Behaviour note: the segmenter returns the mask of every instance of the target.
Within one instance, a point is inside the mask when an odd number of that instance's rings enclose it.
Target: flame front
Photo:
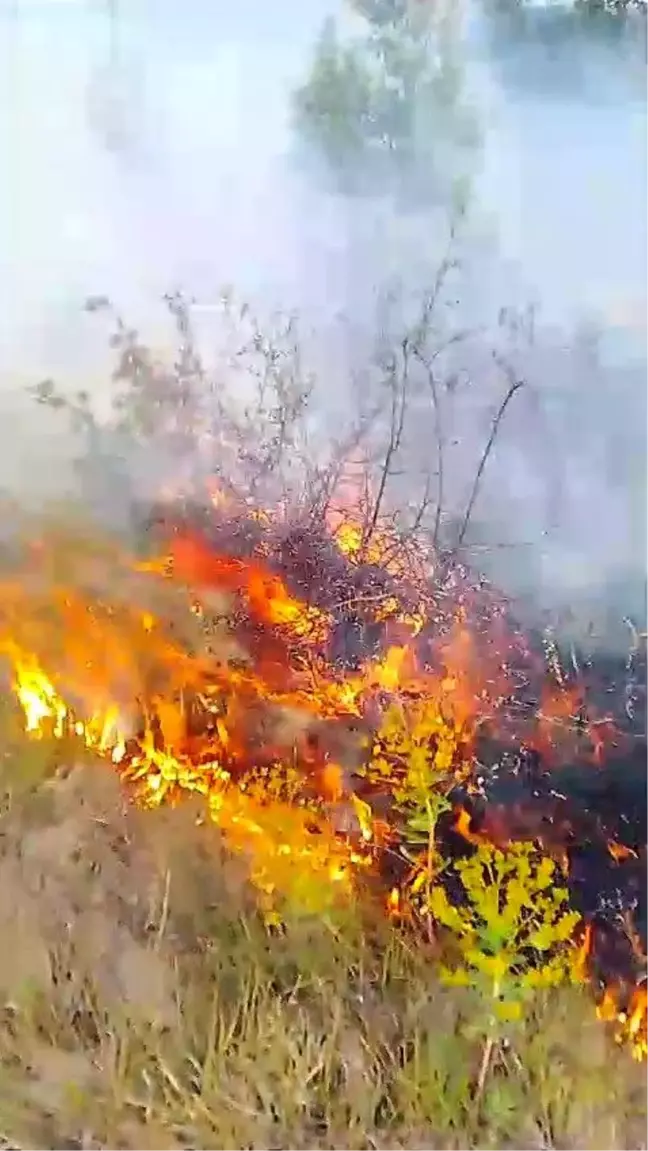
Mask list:
[[[330,528],[341,557],[377,566],[401,582],[354,605],[355,615],[383,628],[386,641],[380,655],[343,673],[327,653],[336,622],[332,608],[310,604],[292,594],[283,578],[258,554],[249,559],[219,554],[188,532],[174,537],[169,554],[146,562],[121,561],[108,589],[101,564],[82,555],[79,570],[61,578],[60,563],[44,571],[48,549],[39,549],[37,577],[33,567],[5,586],[0,614],[0,652],[11,665],[13,686],[29,736],[73,737],[113,763],[139,802],[152,807],[192,792],[205,798],[205,815],[217,824],[231,849],[245,858],[269,920],[275,915],[277,895],[312,911],[353,895],[361,876],[371,869],[393,830],[353,789],[340,747],[326,747],[327,723],[357,721],[370,745],[380,720],[393,709],[405,716],[425,711],[425,738],[436,742],[435,763],[465,784],[467,755],[481,723],[506,725],[503,704],[515,689],[511,670],[513,643],[497,605],[490,611],[487,630],[471,626],[468,596],[460,592],[454,610],[442,618],[428,594],[429,566],[425,553],[420,557],[419,582],[387,528],[367,539],[356,520],[341,518]],[[572,720],[583,701],[562,687],[556,694],[545,694],[534,721],[525,721],[524,741],[546,753],[570,737]],[[646,989],[640,985],[622,1009],[615,989],[608,988],[598,1010],[601,1018],[613,1018],[617,1036],[639,1059],[646,1055]],[[495,819],[479,831],[464,807],[454,807],[453,830],[471,844],[509,842],[510,832]],[[389,916],[398,922],[408,914],[407,892],[395,885],[385,901]],[[387,792],[398,790],[385,749],[375,751],[373,766]],[[590,927],[573,963],[585,975],[593,939]],[[637,853],[611,840],[607,850],[619,865]],[[429,664],[420,658],[433,618],[436,655]],[[546,843],[546,848],[565,870],[570,864],[563,845]],[[594,761],[601,753],[603,724],[591,741]],[[215,633],[213,650],[204,650],[206,620]],[[197,733],[188,721],[199,704],[202,727]],[[167,613],[175,620],[171,629],[161,623]]]

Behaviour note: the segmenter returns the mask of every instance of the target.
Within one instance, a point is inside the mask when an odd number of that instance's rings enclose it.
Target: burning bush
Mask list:
[[[312,603],[297,598],[289,584],[301,581],[299,566],[265,510],[265,524],[247,557],[237,554],[237,534],[228,551],[215,549],[204,529],[166,517],[164,553],[141,560],[104,547],[98,554],[68,532],[58,549],[44,536],[21,549],[3,599],[1,640],[29,731],[80,740],[112,759],[135,800],[147,806],[176,801],[187,791],[205,796],[204,816],[218,824],[231,850],[245,858],[269,925],[280,925],[288,914],[335,914],[365,893],[373,901],[381,884],[388,910],[428,942],[439,943],[439,927],[461,922],[467,890],[451,880],[493,841],[520,892],[532,878],[525,839],[544,854],[538,875],[548,876],[557,862],[570,883],[571,860],[585,835],[600,870],[602,853],[616,871],[627,870],[629,904],[621,909],[630,925],[632,879],[641,865],[642,845],[616,842],[607,827],[563,798],[561,820],[556,818],[556,788],[527,794],[518,829],[501,822],[507,808],[488,803],[494,780],[479,773],[478,746],[485,741],[519,757],[508,773],[519,779],[523,758],[565,752],[566,724],[573,724],[572,753],[588,744],[592,761],[626,738],[607,717],[605,728],[587,713],[587,699],[575,703],[575,686],[558,682],[549,696],[544,661],[509,623],[504,603],[459,567],[451,573],[452,595],[433,578],[383,572],[381,593],[376,597],[375,565],[343,551],[349,535],[325,528],[319,555],[332,558],[332,579],[322,569]],[[573,955],[552,961],[552,972],[600,968],[597,917],[589,918],[587,960],[577,942],[579,915],[572,911],[559,922],[562,943]],[[644,961],[635,928],[616,929],[619,945],[605,981],[637,979]],[[335,656],[350,605],[365,629],[365,659]],[[636,994],[620,1025],[638,1056],[645,1052],[645,1019],[637,1031]],[[526,985],[544,970],[530,944]],[[212,507],[215,533],[225,535],[226,523]],[[353,591],[339,599],[345,569]],[[500,828],[490,822],[491,811],[500,812]],[[395,555],[387,527],[383,545]],[[534,687],[539,706],[529,704],[529,689]]]
[[[589,1038],[587,1068],[571,1041],[572,1029],[591,1026],[575,999],[563,1034],[555,1035],[556,985],[581,977],[594,946],[595,924],[580,938],[577,921],[547,850],[565,855],[570,843],[508,843],[514,826],[491,823],[475,753],[479,723],[485,717],[492,733],[509,704],[504,673],[489,662],[501,640],[501,616],[490,631],[469,595],[445,617],[378,619],[379,653],[354,666],[330,657],[334,595],[313,613],[294,594],[266,533],[262,555],[223,554],[180,524],[158,559],[125,556],[118,547],[102,549],[100,571],[113,573],[99,589],[91,582],[85,536],[67,532],[60,567],[53,547],[33,548],[44,532],[29,527],[29,547],[15,549],[2,626],[3,644],[27,726],[45,751],[47,732],[65,741],[60,753],[69,764],[89,744],[93,762],[41,787],[29,802],[11,787],[2,842],[3,887],[16,945],[29,946],[30,966],[5,975],[11,1005],[0,1049],[13,1111],[8,1128],[42,1146],[87,1130],[108,1146],[118,1132],[121,1146],[180,1146],[187,1133],[200,1145],[330,1146],[325,1139],[355,1149],[390,1132],[408,1149],[429,1122],[440,1135],[487,1129],[501,1142],[514,1131],[533,1139],[567,1129],[576,1110],[560,1112],[566,1089],[579,1101],[584,1083],[607,1083],[614,1067]],[[137,688],[135,736],[100,723],[92,683],[106,684],[105,651],[129,644],[129,683]],[[638,1012],[616,1019],[615,1026],[642,1051]],[[605,1129],[602,1111],[578,1104],[580,1129]],[[618,1096],[634,1109],[634,1078],[619,1069]],[[131,573],[127,612],[120,611],[118,570]],[[96,756],[113,760],[124,787],[116,792]],[[611,967],[603,1014],[616,1002]],[[346,561],[354,581],[373,568]],[[75,619],[74,646],[58,654]],[[353,904],[363,923],[360,934],[349,917]],[[74,708],[67,703],[68,681],[77,688]],[[51,633],[39,603],[51,604]],[[388,914],[376,921],[376,899]]]

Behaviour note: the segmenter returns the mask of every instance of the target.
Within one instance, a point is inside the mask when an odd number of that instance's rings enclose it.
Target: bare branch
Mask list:
[[[401,343],[402,363],[402,370],[399,374],[395,363],[392,372],[392,402],[389,440],[385,454],[373,508],[369,521],[365,528],[362,545],[363,551],[367,547],[376,529],[385,495],[393,460],[401,445],[406,417],[409,382],[410,348],[409,340],[406,336]]]
[[[437,464],[437,499],[433,532],[433,544],[436,549],[440,539],[441,521],[445,495],[444,489],[445,473],[445,440],[438,385],[432,366],[418,350],[415,354],[425,370],[432,398],[434,417],[434,430],[436,446]]]
[[[479,492],[484,471],[497,437],[503,417],[514,395],[525,386],[526,381],[518,378],[514,375],[510,366],[506,364],[494,353],[495,360],[509,378],[509,385],[494,418],[488,438],[477,469],[455,546],[453,550],[455,552],[460,549],[463,544],[473,511]]]

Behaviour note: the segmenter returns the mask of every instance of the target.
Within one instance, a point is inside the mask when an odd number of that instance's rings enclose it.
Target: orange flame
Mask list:
[[[391,621],[387,652],[342,678],[321,654],[332,628],[331,616],[292,595],[285,582],[257,557],[250,560],[215,554],[204,540],[184,534],[173,540],[170,556],[129,566],[153,584],[184,591],[199,613],[213,589],[231,598],[226,618],[244,621],[231,628],[235,639],[241,632],[243,656],[230,661],[195,655],[161,626],[162,615],[147,607],[106,608],[97,597],[55,581],[46,591],[59,623],[45,643],[43,613],[35,610],[22,579],[7,587],[0,613],[0,649],[13,667],[13,685],[30,735],[76,736],[94,751],[111,758],[143,804],[156,805],[185,791],[204,795],[209,816],[219,826],[230,847],[248,858],[252,877],[269,913],[274,899],[298,889],[304,899],[304,870],[314,877],[313,889],[351,896],[357,875],[370,866],[392,830],[352,791],[338,752],[302,754],[296,734],[282,744],[270,726],[269,707],[297,715],[301,726],[343,716],[366,717],[368,706],[382,708],[385,695],[430,707],[436,731],[452,732],[452,748],[473,736],[480,721],[492,722],[511,687],[509,671],[499,649],[491,653],[469,625],[465,602],[446,622],[438,644],[440,667],[433,672],[418,660],[414,640],[428,620],[423,597],[417,611],[403,612],[397,596],[382,597],[373,618]],[[358,519],[346,514],[335,526],[336,546],[351,559],[368,561],[400,573],[395,532],[382,522],[367,539]],[[637,987],[623,1012],[615,989],[607,990],[598,1008],[601,1018],[614,1021],[615,1034],[642,1058],[646,1053],[646,987]],[[313,801],[300,777],[296,800],[255,788],[244,774],[260,768],[267,762],[297,760],[317,770],[318,796]],[[564,689],[543,699],[535,741],[548,749],[568,732],[582,704],[579,692]],[[495,812],[481,832],[473,829],[468,811],[459,806],[454,813],[454,828],[470,845],[510,842],[510,833]],[[193,746],[187,731],[184,696],[192,693],[208,704],[209,733]],[[354,832],[342,836],[328,819],[326,804],[346,803],[355,817]],[[593,944],[590,926],[574,958],[574,971],[584,978]],[[402,919],[407,900],[396,886],[387,897],[387,914]],[[612,840],[607,849],[618,863],[636,853]],[[602,723],[591,738],[595,749],[601,749],[607,728]],[[552,844],[548,849],[566,865],[566,851]],[[258,712],[263,713],[255,743],[251,732]],[[212,498],[223,507],[228,497],[215,490]],[[164,738],[155,739],[152,717]],[[458,774],[449,754],[447,768]]]

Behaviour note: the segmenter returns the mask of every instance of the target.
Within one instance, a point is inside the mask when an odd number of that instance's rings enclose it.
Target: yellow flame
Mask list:
[[[234,785],[229,772],[216,761],[197,766],[155,746],[149,733],[137,754],[126,759],[126,733],[120,730],[120,711],[114,707],[85,721],[75,718],[36,659],[12,647],[14,665],[13,687],[24,714],[26,731],[32,738],[40,738],[48,731],[56,738],[73,735],[98,754],[107,755],[120,769],[125,778],[138,786],[138,797],[144,806],[159,806],[173,789],[195,792],[207,797],[209,816],[221,828],[231,848],[250,857],[252,879],[261,892],[288,894],[292,885],[298,884],[305,865],[321,876],[325,876],[333,887],[350,891],[355,869],[369,865],[370,857],[355,850],[322,822],[313,835],[314,815],[287,803],[273,801],[263,804]],[[361,823],[364,839],[370,839],[370,814],[366,804]],[[221,720],[219,732],[223,746],[227,745],[228,733]]]

